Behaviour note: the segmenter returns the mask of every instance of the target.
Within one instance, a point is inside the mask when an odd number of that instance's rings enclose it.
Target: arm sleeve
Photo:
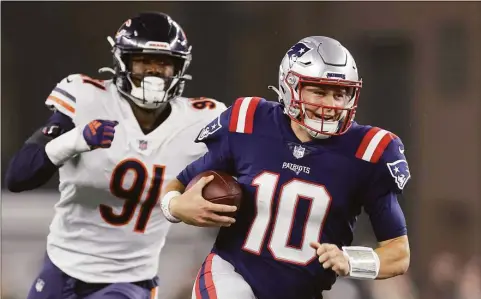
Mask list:
[[[185,187],[197,175],[208,170],[214,170],[223,171],[227,173],[232,173],[234,165],[230,147],[228,124],[231,113],[231,108],[229,108],[201,130],[195,142],[201,142],[207,145],[208,151],[206,154],[190,164],[176,177]]]
[[[74,125],[70,117],[56,110],[43,127],[38,130],[27,140],[23,146],[14,156],[11,160],[6,173],[5,182],[8,189],[12,192],[18,192],[35,189],[43,185],[54,175],[58,168],[49,159],[45,152],[45,144],[51,140],[74,128]]]
[[[404,146],[399,138],[394,138],[386,149],[381,159],[374,167],[374,172],[370,179],[371,182],[368,187],[364,199],[364,209],[369,216],[374,232],[378,241],[383,241],[398,237],[407,234],[407,229],[404,215],[398,201],[398,197],[402,192],[411,176],[406,158],[404,154]]]

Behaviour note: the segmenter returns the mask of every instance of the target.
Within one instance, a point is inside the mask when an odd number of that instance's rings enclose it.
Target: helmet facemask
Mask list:
[[[114,74],[114,81],[119,92],[138,106],[145,109],[157,109],[169,101],[182,94],[186,80],[190,80],[191,76],[185,73],[192,59],[191,48],[185,34],[179,24],[166,14],[158,12],[144,12],[125,21],[117,31],[114,38],[106,37],[112,48],[114,63],[114,68],[101,68],[101,72],[107,71]],[[174,72],[165,73],[154,67],[158,71],[152,71],[147,68],[140,71],[132,65],[137,55],[156,58],[151,59],[163,65],[161,57],[174,65]],[[150,61],[149,66],[155,65]]]
[[[360,91],[361,83],[356,81],[350,81],[338,79],[315,78],[303,76],[294,72],[290,71],[284,79],[284,86],[288,86],[290,93],[290,100],[289,105],[285,107],[286,114],[295,122],[299,124],[304,129],[314,138],[319,139],[324,139],[331,136],[342,135],[351,127],[356,112]],[[345,88],[345,99],[340,100],[343,104],[329,106],[322,103],[313,102],[303,98],[303,88],[319,87],[319,90],[329,90],[341,88]]]
[[[183,75],[191,60],[168,53],[144,52],[124,52],[115,56],[116,82],[119,90],[123,95],[127,97],[140,107],[146,109],[157,109],[170,100],[182,94],[184,87],[185,81],[190,79],[190,75]],[[150,58],[159,63],[173,66],[173,72],[163,73],[150,69],[144,62],[136,61],[138,57]],[[168,70],[169,66],[164,66],[162,69]],[[142,70],[142,65],[146,68]]]

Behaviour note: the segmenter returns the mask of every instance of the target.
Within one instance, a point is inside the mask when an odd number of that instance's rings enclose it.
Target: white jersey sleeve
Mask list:
[[[79,99],[82,100],[88,100],[90,91],[93,89],[105,90],[104,81],[93,79],[85,75],[79,74],[71,74],[59,82],[53,89],[45,101],[46,106],[51,109],[58,111],[74,119],[76,115],[76,111]]]

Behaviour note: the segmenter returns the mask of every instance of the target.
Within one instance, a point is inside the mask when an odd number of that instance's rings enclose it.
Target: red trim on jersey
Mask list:
[[[388,132],[387,134],[383,136],[383,137],[377,146],[370,160],[370,162],[377,163],[381,157],[385,150],[389,144],[394,138],[394,135]]]
[[[377,132],[381,130],[381,129],[377,127],[373,127],[367,132],[362,141],[356,153],[356,157],[360,159],[362,159],[363,156],[365,152],[371,141]]]
[[[212,262],[215,255],[214,253],[210,253],[207,258],[205,262],[204,273],[203,273],[205,281],[205,287],[208,292],[208,295],[209,299],[217,299],[216,289],[213,281],[212,272]]]
[[[229,130],[231,132],[236,132],[237,124],[239,116],[240,109],[242,102],[242,100],[245,98],[238,98],[235,102],[233,106],[230,119]]]
[[[253,131],[254,117],[255,111],[259,103],[261,98],[257,97],[253,97],[250,102],[247,110],[246,117],[244,132],[245,133],[251,134]]]
[[[196,299],[202,299],[202,297],[200,289],[200,284],[199,279],[200,281],[200,277],[202,274],[202,268],[200,268],[198,273],[197,276],[195,283],[195,295]]]

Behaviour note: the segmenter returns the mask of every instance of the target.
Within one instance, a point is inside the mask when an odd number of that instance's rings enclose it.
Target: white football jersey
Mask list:
[[[169,117],[153,131],[146,135],[142,131],[127,101],[121,97],[112,81],[100,81],[81,75],[70,75],[57,85],[46,100],[46,104],[71,117],[76,127],[83,127],[91,121],[97,119],[118,121],[112,146],[107,149],[98,149],[80,154],[66,162],[59,170],[60,178],[60,200],[55,206],[55,215],[52,221],[47,241],[47,253],[54,264],[67,274],[83,281],[95,283],[130,282],[150,279],[156,275],[160,252],[170,225],[163,215],[159,204],[162,188],[190,163],[208,151],[204,144],[193,143],[200,130],[226,108],[223,103],[204,98],[190,99],[180,97],[171,101],[172,111]]]

